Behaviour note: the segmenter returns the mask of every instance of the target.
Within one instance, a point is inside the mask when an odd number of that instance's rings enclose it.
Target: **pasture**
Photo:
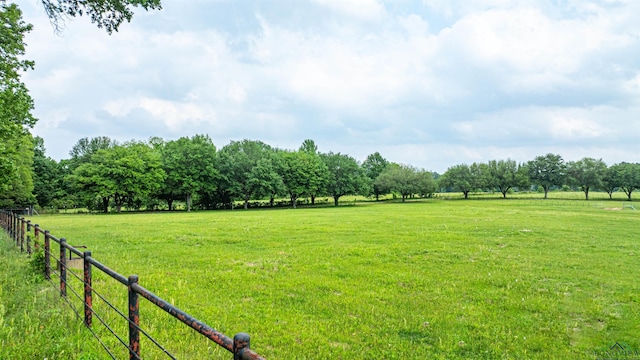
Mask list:
[[[124,275],[139,274],[141,285],[230,336],[242,330],[252,335],[252,348],[269,359],[403,359],[407,358],[548,359],[592,358],[619,341],[640,349],[640,244],[640,210],[609,211],[608,207],[621,207],[621,202],[517,200],[429,201],[401,203],[373,203],[329,208],[96,215],[44,215],[30,219],[73,245],[86,245],[98,260]],[[142,302],[141,325],[181,358],[230,358],[228,354]],[[97,277],[93,285],[125,310],[126,290],[111,280]],[[153,354],[152,345],[142,341],[142,356]]]

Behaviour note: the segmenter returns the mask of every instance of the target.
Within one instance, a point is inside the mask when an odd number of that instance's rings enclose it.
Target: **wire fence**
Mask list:
[[[53,236],[48,230],[42,230],[38,224],[34,224],[12,211],[0,210],[0,225],[21,252],[26,252],[29,256],[41,250],[44,258],[44,275],[46,280],[59,289],[60,296],[89,330],[112,359],[126,358],[133,359],[142,359],[140,343],[141,336],[147,339],[154,349],[147,352],[155,358],[162,357],[173,359],[178,358],[140,326],[140,297],[145,299],[156,308],[176,319],[180,323],[232,353],[234,360],[259,360],[264,358],[250,349],[250,336],[245,333],[238,333],[232,339],[166,301],[140,285],[138,275],[123,276],[96,260],[90,250],[80,251],[81,246],[73,246],[67,243],[66,239]],[[99,280],[103,285],[106,280],[115,281],[126,288],[126,298],[109,299],[94,288],[94,280]],[[107,278],[99,279],[99,274],[104,274]],[[124,307],[129,311],[118,310]],[[94,275],[94,269],[100,270]]]

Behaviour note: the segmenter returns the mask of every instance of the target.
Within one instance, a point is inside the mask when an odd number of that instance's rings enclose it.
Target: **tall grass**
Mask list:
[[[96,258],[124,275],[140,274],[140,284],[230,336],[242,330],[251,334],[253,349],[269,358],[323,359],[416,358],[546,359],[597,358],[596,352],[620,340],[638,349],[640,329],[638,239],[640,213],[630,210],[610,211],[586,202],[499,201],[431,201],[373,204],[316,209],[127,214],[115,215],[71,215],[43,216],[33,219],[57,236],[65,236],[71,244],[89,246]],[[143,302],[140,322],[182,358],[229,357],[224,352]],[[111,297],[126,296],[126,289],[100,278],[94,287]],[[156,354],[147,341],[141,351]]]

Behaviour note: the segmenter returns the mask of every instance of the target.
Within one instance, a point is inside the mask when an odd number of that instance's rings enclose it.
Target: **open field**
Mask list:
[[[636,349],[640,347],[640,264],[639,260],[640,210],[608,211],[608,204],[588,201],[466,201],[425,201],[405,203],[361,204],[336,208],[103,215],[61,215],[33,217],[33,221],[74,245],[88,245],[94,257],[124,275],[139,274],[141,284],[228,335],[243,331],[252,334],[252,348],[268,358],[330,359],[411,358],[558,359],[598,357],[596,352],[622,341]],[[229,357],[212,344],[185,331],[143,302],[141,306],[141,324],[161,339],[171,339],[169,348],[182,358]],[[115,282],[98,278],[94,286],[123,305],[126,290]],[[151,344],[142,342],[142,356],[151,351]]]

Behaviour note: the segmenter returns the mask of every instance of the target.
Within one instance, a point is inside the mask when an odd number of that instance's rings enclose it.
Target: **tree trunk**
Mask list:
[[[338,195],[334,195],[334,204],[337,208],[338,204],[338,201],[340,196]]]
[[[589,200],[589,195],[588,197],[589,191],[589,187],[588,187],[584,189],[583,190],[585,194],[585,200]]]
[[[104,213],[108,213],[109,198],[107,197],[102,197],[103,207],[103,211]]]
[[[270,196],[270,207],[274,207],[274,196],[272,196],[274,195]]]
[[[191,208],[192,198],[192,196],[189,192],[186,197],[187,208],[187,212],[190,212]]]
[[[173,199],[167,199],[167,203],[169,208],[169,211],[172,211],[172,207]]]
[[[315,195],[312,194],[311,197],[311,205],[315,205]]]
[[[249,197],[250,196],[246,195],[244,201],[244,209],[246,210],[248,209]]]
[[[377,201],[379,201],[379,193],[375,193],[376,202]]]
[[[613,191],[609,191],[611,192],[608,192],[610,200],[612,200],[612,195]]]
[[[549,188],[548,186],[543,186],[544,192],[544,199],[547,199],[548,198],[548,194]]]
[[[468,197],[469,191],[463,191],[464,197],[464,199],[468,199]]]
[[[297,196],[295,195],[290,195],[290,198],[292,205],[293,208],[296,209]]]

